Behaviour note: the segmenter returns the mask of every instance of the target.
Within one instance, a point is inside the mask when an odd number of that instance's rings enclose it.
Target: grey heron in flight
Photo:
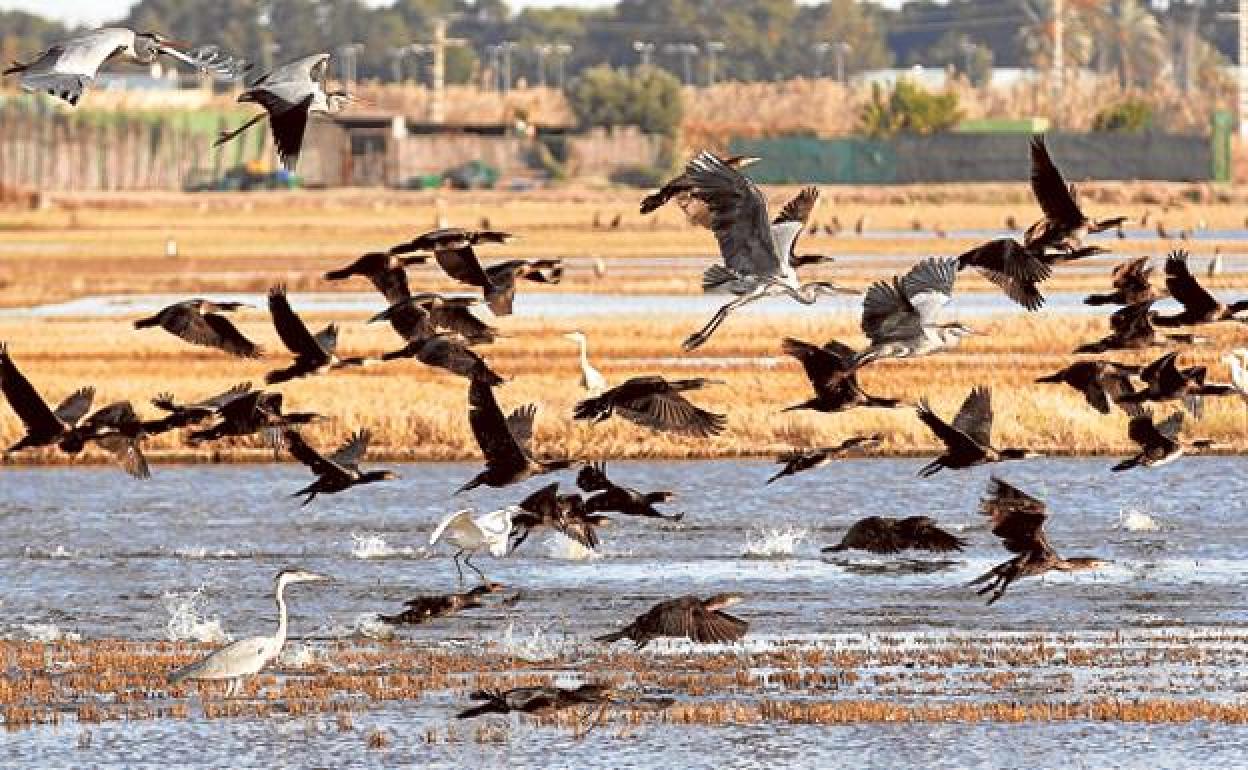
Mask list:
[[[4,75],[18,75],[20,86],[27,92],[45,92],[76,106],[83,92],[95,79],[101,66],[110,60],[125,59],[140,63],[151,63],[164,54],[204,71],[223,76],[233,76],[241,63],[231,57],[223,57],[214,46],[202,46],[188,53],[180,49],[187,46],[154,32],[137,33],[130,29],[119,27],[104,27],[55,43],[26,62],[16,61],[3,71]]]
[[[172,672],[168,677],[169,684],[177,684],[187,680],[230,680],[225,696],[229,698],[236,694],[243,678],[256,674],[279,655],[287,639],[288,617],[284,594],[286,586],[298,583],[331,581],[329,577],[301,569],[282,569],[277,575],[275,585],[275,598],[279,614],[277,629],[272,636],[257,636],[237,641],[211,654],[202,660]]]
[[[713,265],[704,272],[703,283],[704,291],[725,290],[736,295],[735,299],[721,307],[704,327],[687,338],[682,346],[688,352],[703,345],[734,310],[765,297],[786,295],[804,304],[814,304],[822,294],[855,294],[859,293],[824,280],[801,284],[790,262],[793,243],[804,230],[804,225],[800,220],[784,221],[772,227],[764,195],[750,180],[712,154],[704,151],[688,164],[685,173],[693,186],[692,195],[706,204],[711,213],[711,227],[717,239],[724,265]]]
[[[942,309],[952,300],[954,284],[958,274],[958,260],[929,258],[916,265],[904,275],[888,281],[879,281],[870,286],[864,298],[861,329],[873,343],[855,356],[853,363],[857,368],[880,358],[906,358],[926,355],[955,347],[963,337],[975,333],[960,322],[946,322],[939,320]]]
[[[318,53],[280,66],[255,78],[238,98],[241,103],[255,103],[265,110],[234,130],[222,132],[214,143],[214,148],[237,137],[257,123],[268,118],[280,162],[285,169],[293,172],[297,164],[308,122],[312,113],[334,114],[343,110],[353,97],[345,91],[328,91],[325,81],[330,54]]]

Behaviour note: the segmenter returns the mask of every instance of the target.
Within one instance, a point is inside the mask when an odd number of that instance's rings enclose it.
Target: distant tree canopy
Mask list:
[[[937,94],[926,91],[910,81],[902,79],[886,97],[883,88],[877,84],[872,88],[872,100],[864,105],[860,114],[860,129],[864,135],[879,138],[887,138],[901,133],[928,134],[949,130],[962,119],[957,93],[951,92]]]
[[[638,126],[644,132],[675,136],[682,117],[681,87],[678,80],[670,74],[653,67],[638,68],[633,70],[617,69],[604,65],[585,70],[567,88],[568,101],[583,128],[601,127]]]

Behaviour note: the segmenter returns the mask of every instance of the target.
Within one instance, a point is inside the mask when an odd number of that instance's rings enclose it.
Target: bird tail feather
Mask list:
[[[737,281],[740,277],[736,272],[722,265],[713,265],[705,269],[702,280],[702,287],[704,292],[711,292]]]

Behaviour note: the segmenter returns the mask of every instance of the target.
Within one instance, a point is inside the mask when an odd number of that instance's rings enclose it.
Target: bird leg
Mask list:
[[[480,578],[482,582],[488,584],[489,582],[484,573],[471,562],[472,554],[464,558],[464,564],[471,568]]]
[[[267,118],[268,112],[261,112],[236,129],[229,131],[221,131],[212,146],[217,147],[237,137],[259,122]]]
[[[454,556],[453,559],[457,572],[459,586],[462,588],[464,581],[462,570],[460,563],[460,559],[464,552],[461,548]]]
[[[224,699],[232,699],[237,693],[240,681],[237,677],[229,680],[224,696]]]
[[[682,346],[686,352],[691,352],[705,343],[726,319],[730,313],[744,305],[758,299],[761,295],[756,292],[742,296],[731,301],[722,306],[702,329],[690,335],[684,342]]]

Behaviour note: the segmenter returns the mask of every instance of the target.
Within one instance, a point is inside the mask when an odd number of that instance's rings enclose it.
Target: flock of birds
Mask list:
[[[494,392],[503,381],[476,349],[494,341],[499,333],[472,311],[483,302],[495,316],[509,315],[519,282],[558,283],[564,268],[559,260],[480,261],[477,247],[508,243],[509,233],[444,227],[329,272],[326,280],[368,279],[388,305],[369,322],[389,322],[403,345],[376,357],[339,357],[336,324],[313,333],[295,311],[281,285],[269,291],[268,306],[277,335],[292,360],[266,375],[267,385],[408,357],[467,380],[468,420],[485,461],[483,469],[459,488],[505,487],[578,465],[577,493],[563,494],[554,481],[512,506],[481,514],[465,509],[440,520],[429,544],[449,543],[462,588],[461,559],[482,581],[465,592],[414,598],[385,622],[417,624],[479,606],[498,589],[471,560],[482,551],[500,559],[514,552],[533,532],[549,528],[593,549],[609,513],[659,520],[681,518],[657,509],[673,497],[669,491],[642,491],[613,481],[604,464],[537,456],[532,448],[535,404],[504,412]],[[1090,219],[1038,136],[1030,143],[1031,186],[1043,215],[1022,237],[993,239],[957,257],[924,259],[903,274],[871,284],[862,298],[861,327],[870,344],[856,351],[835,339],[821,346],[786,338],[782,350],[801,363],[813,391],[811,398],[787,409],[835,413],[855,408],[906,408],[902,400],[865,393],[858,383],[859,371],[882,360],[928,356],[955,348],[973,329],[943,316],[961,271],[974,268],[1028,312],[1044,306],[1040,287],[1058,267],[1107,250],[1083,242],[1087,235],[1122,227],[1126,218]],[[163,416],[145,420],[128,401],[91,411],[94,389],[82,387],[51,408],[0,343],[0,388],[27,431],[8,451],[52,447],[72,455],[93,444],[113,452],[126,472],[145,479],[150,473],[141,445],[151,435],[183,429],[192,444],[258,434],[309,468],[316,478],[297,493],[305,506],[317,497],[395,478],[391,471],[361,469],[371,436],[362,429],[331,453],[309,446],[298,428],[328,419],[318,413],[286,411],[281,394],[244,383],[197,402],[181,403],[166,393],[151,401]],[[756,159],[700,152],[678,176],[642,202],[643,214],[674,201],[693,224],[713,231],[723,261],[705,270],[703,289],[734,296],[683,343],[686,350],[698,349],[737,309],[768,296],[812,304],[822,295],[859,293],[829,281],[801,282],[797,270],[829,259],[795,251],[820,194],[814,186],[804,189],[772,218],[764,194],[741,172]],[[1149,404],[1176,402],[1199,418],[1203,398],[1237,394],[1248,400],[1248,350],[1228,356],[1232,382],[1209,383],[1205,366],[1180,366],[1178,351],[1167,351],[1146,367],[1086,358],[1038,381],[1075,387],[1103,415],[1118,406],[1131,416],[1127,434],[1140,450],[1112,470],[1163,465],[1211,442],[1181,438],[1183,410],[1157,421]],[[1157,331],[1240,319],[1248,300],[1223,304],[1193,277],[1184,252],[1174,252],[1164,265],[1166,293],[1154,289],[1146,257],[1122,264],[1113,271],[1113,292],[1087,297],[1088,305],[1122,305],[1110,318],[1110,334],[1073,352],[1094,354],[1198,343],[1199,337]],[[723,432],[726,417],[698,407],[686,395],[715,381],[638,376],[613,386],[589,363],[585,336],[575,332],[587,397],[575,406],[574,418],[596,422],[616,417],[654,431],[705,439]],[[247,71],[240,61],[207,47],[186,53],[160,36],[112,28],[83,35],[10,68],[29,90],[46,91],[75,104],[101,63],[117,55],[148,62],[163,53],[216,73]],[[1097,568],[1102,559],[1062,557],[1047,539],[1045,503],[995,476],[979,508],[1011,557],[972,582],[991,604],[1019,579],[1049,572]],[[267,116],[281,162],[293,168],[310,111],[331,112],[348,95],[323,88],[328,54],[318,54],[252,78],[241,98],[266,110],[224,141]],[[915,414],[945,447],[918,475],[1032,457],[1030,449],[994,445],[991,389],[977,385],[950,421],[920,400]],[[661,602],[600,642],[630,639],[639,649],[658,637],[681,637],[701,643],[733,643],[748,633],[749,623],[724,611],[745,597],[729,592],[709,597],[685,596]],[[279,654],[287,633],[286,587],[330,578],[292,568],[278,574],[275,589],[279,618],[276,634],[238,641],[170,675],[170,680],[230,680],[227,695]],[[189,298],[133,323],[137,329],[158,328],[189,342],[245,359],[265,356],[227,317],[240,304]],[[855,523],[829,553],[852,549],[888,554],[914,549],[940,553],[961,550],[967,543],[924,515],[895,519],[873,516]],[[588,684],[576,689],[545,687],[476,693],[464,717],[511,711],[543,712],[611,699],[607,689]],[[851,437],[840,445],[785,453],[769,483],[815,469],[881,441],[875,435]],[[477,297],[411,291],[406,270],[431,258],[448,276],[481,294]],[[1183,306],[1176,315],[1161,315],[1151,306],[1167,293]]]

